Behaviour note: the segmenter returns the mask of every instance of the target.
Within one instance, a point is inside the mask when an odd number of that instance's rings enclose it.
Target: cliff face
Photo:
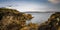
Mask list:
[[[55,12],[57,13],[52,14],[48,20],[49,21],[47,21],[41,25],[40,26],[38,29],[39,30],[60,30],[60,12]]]
[[[60,30],[60,12],[57,12],[51,15],[52,16],[48,19],[49,20],[39,25],[37,24],[31,23],[27,25],[26,26],[26,21],[29,20],[31,20],[33,18],[31,14],[28,14],[20,12],[14,9],[1,8],[0,9],[0,30]]]
[[[18,30],[22,28],[22,27],[26,25],[26,20],[31,20],[32,19],[32,15],[30,14],[26,14],[18,11],[14,9],[1,8],[0,9],[0,30]]]

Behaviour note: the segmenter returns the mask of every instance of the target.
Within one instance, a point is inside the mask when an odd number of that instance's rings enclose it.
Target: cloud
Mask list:
[[[19,11],[23,12],[28,11],[40,11],[43,10],[40,8],[46,8],[47,6],[43,4],[39,3],[41,4],[30,2],[32,3],[26,2],[10,2],[8,3],[4,2],[6,3],[1,3],[0,6],[1,7],[11,8],[16,9]],[[41,10],[38,10],[38,8],[41,9]]]
[[[60,0],[47,0],[50,2],[54,4],[59,4],[60,2]]]
[[[57,10],[57,12],[60,8],[59,9],[54,7],[49,4],[49,5],[45,3],[41,3],[29,2],[7,2],[9,3],[5,2],[4,3],[0,3],[0,7],[7,7],[15,9],[17,9],[17,10],[22,12],[31,11],[41,11],[39,12],[43,11],[42,12],[48,11]],[[10,6],[11,6],[12,7],[10,7]],[[50,8],[49,9],[49,7],[50,7]]]

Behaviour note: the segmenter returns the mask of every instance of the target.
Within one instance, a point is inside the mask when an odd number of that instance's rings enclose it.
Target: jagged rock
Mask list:
[[[26,21],[27,20],[31,20],[32,19],[32,15],[30,14],[23,13],[18,11],[14,9],[1,8],[0,9],[0,30],[20,30],[24,25],[25,27]]]
[[[60,12],[55,12],[57,13],[52,14],[50,18],[49,17],[48,22],[47,20],[44,24],[40,25],[41,26],[37,29],[40,30],[60,30]]]

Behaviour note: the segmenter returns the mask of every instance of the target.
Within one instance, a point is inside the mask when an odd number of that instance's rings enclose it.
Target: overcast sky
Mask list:
[[[56,0],[51,1],[53,0],[0,0],[0,7],[7,7],[17,9],[19,11],[25,12],[28,11],[47,11],[45,10],[50,11],[50,10],[53,11],[60,11],[60,0],[56,1]],[[55,2],[56,2],[56,3],[55,4]]]

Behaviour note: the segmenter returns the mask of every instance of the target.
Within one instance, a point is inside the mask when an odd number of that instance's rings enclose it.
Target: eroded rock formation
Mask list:
[[[32,15],[30,14],[23,13],[18,11],[14,9],[1,8],[0,9],[0,30],[19,30],[24,26],[26,25],[26,20],[31,20],[32,19]]]

